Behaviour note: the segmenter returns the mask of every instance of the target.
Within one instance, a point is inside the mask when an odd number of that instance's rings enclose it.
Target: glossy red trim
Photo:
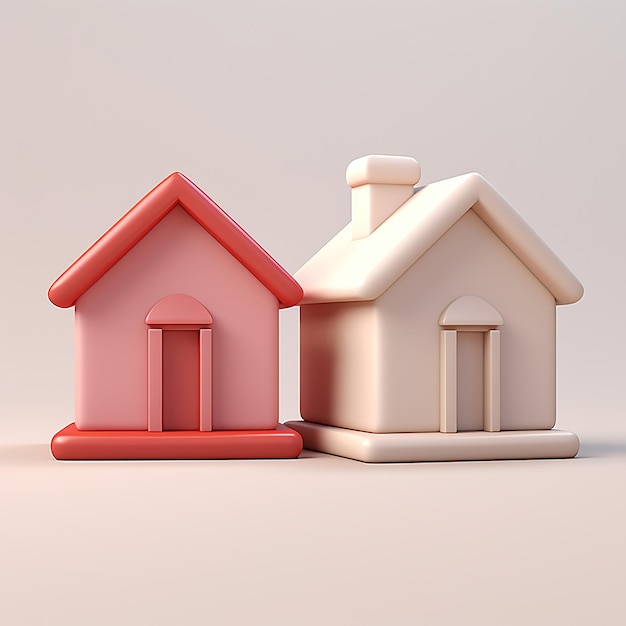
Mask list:
[[[56,433],[51,442],[51,450],[54,457],[60,460],[134,460],[167,459],[251,459],[274,458],[296,458],[302,450],[302,439],[299,433],[281,424],[273,430],[213,431],[209,432],[193,431],[169,431],[159,432],[137,431],[79,431],[73,423]]]
[[[236,258],[264,285],[276,296],[282,306],[291,306],[297,304],[303,296],[302,289],[292,276],[285,270],[253,239],[210,198],[183,174],[175,172],[150,191],[65,271],[50,287],[48,297],[53,304],[65,308],[73,306],[78,298],[114,265],[178,204],[183,208],[210,234]]]

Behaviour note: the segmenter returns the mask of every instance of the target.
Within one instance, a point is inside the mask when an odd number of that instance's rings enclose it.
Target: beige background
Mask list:
[[[58,0],[54,2],[3,2],[0,17],[0,141],[2,332],[0,363],[0,623],[13,624],[626,624],[626,524],[625,328],[623,173],[626,141],[626,42],[622,33],[626,12],[622,1],[361,1],[105,2]],[[54,278],[139,198],[174,169],[185,172],[289,270],[294,271],[349,220],[349,191],[343,176],[349,160],[368,153],[408,154],[421,161],[424,183],[474,170],[492,182],[570,267],[587,288],[582,303],[559,310],[558,381],[559,425],[582,435],[581,458],[570,461],[510,462],[372,466],[308,452],[298,461],[63,464],[50,459],[49,437],[72,419],[73,382],[72,314],[49,305],[45,293]],[[281,419],[297,418],[297,311],[282,312]]]

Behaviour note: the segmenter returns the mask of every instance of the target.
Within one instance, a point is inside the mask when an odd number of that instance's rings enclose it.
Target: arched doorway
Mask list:
[[[194,430],[212,431],[212,317],[208,310],[193,297],[182,294],[175,294],[163,298],[153,306],[144,320],[148,326],[148,431]]]
[[[492,305],[477,296],[462,296],[451,303],[442,314],[439,321],[441,328],[441,393],[440,432],[476,431],[481,430],[495,432],[500,430],[500,327],[503,323],[502,317]]]

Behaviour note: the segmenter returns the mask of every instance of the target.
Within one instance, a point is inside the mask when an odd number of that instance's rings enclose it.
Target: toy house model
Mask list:
[[[294,275],[305,291],[301,306],[301,411],[304,421],[287,422],[301,433],[308,448],[369,462],[571,457],[578,453],[577,435],[553,429],[556,417],[556,305],[576,302],[583,294],[582,285],[490,184],[474,173],[415,188],[421,174],[419,164],[409,157],[367,156],[350,163],[346,179],[352,190],[352,221]]]
[[[278,423],[278,308],[295,305],[303,293],[293,278],[191,181],[175,172],[152,190],[59,277],[49,290],[49,299],[59,307],[75,307],[76,395],[75,422],[55,435],[50,448],[57,459],[224,458],[271,457],[297,457],[303,445],[299,434]]]

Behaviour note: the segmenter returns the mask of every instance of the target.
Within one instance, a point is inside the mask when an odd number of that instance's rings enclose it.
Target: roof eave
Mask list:
[[[258,244],[211,199],[183,174],[175,171],[147,194],[124,215],[89,248],[53,283],[48,292],[48,297],[53,304],[62,308],[74,307],[79,297],[85,292],[129,251],[162,219],[177,205],[181,205],[194,219],[250,271],[264,285],[275,295],[282,307],[292,306],[301,300],[303,293],[299,284]]]
[[[444,196],[435,201],[443,203],[436,220],[429,218],[428,225],[420,223],[420,228],[426,227],[428,241],[413,241],[410,247],[415,253],[414,259],[409,259],[407,246],[393,247],[393,254],[402,257],[402,267],[398,268],[392,257],[384,257],[382,267],[370,268],[360,277],[349,276],[342,280],[336,280],[342,249],[348,250],[354,243],[349,240],[348,231],[350,224],[345,228],[295,274],[305,290],[302,304],[315,304],[374,300],[384,293],[407,269],[471,208],[509,248],[554,297],[557,305],[577,302],[583,295],[583,286],[565,265],[494,187],[479,174],[470,173],[426,186],[420,190],[422,194],[430,187],[445,190]],[[333,281],[328,280],[329,259],[325,252],[332,250]],[[405,205],[421,201],[416,193]],[[387,219],[394,221],[397,212]],[[374,232],[370,237],[378,237],[380,233]],[[359,246],[366,245],[364,240],[360,240]],[[385,224],[378,228],[385,229]]]

